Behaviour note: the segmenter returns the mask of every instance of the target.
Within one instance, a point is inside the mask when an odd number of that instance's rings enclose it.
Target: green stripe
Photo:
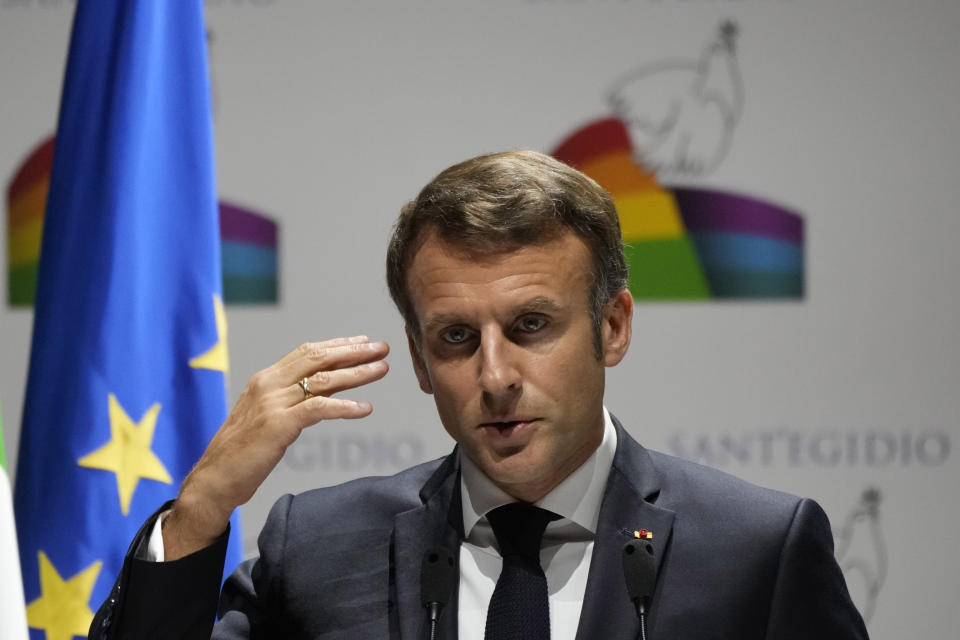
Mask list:
[[[268,303],[275,304],[278,298],[276,278],[270,277],[263,278],[238,276],[223,274],[224,302],[229,304],[246,303]]]
[[[34,305],[37,275],[37,263],[33,263],[9,269],[8,275],[8,303],[10,307],[21,306],[28,307]]]
[[[803,299],[805,292],[803,273],[791,271],[727,270],[707,270],[707,276],[712,290],[717,298],[762,299]]]
[[[4,446],[4,442],[2,420],[2,411],[0,411],[0,467],[6,472],[6,467]]]
[[[629,266],[629,288],[636,300],[701,300],[710,298],[709,290],[696,253],[688,237],[641,241],[625,244],[624,253]]]

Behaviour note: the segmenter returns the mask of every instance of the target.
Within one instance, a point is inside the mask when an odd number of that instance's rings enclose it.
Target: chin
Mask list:
[[[509,487],[530,487],[543,481],[545,475],[542,471],[545,467],[542,461],[532,460],[527,457],[518,454],[507,458],[502,458],[495,462],[490,461],[486,464],[478,465],[493,482],[505,490]]]

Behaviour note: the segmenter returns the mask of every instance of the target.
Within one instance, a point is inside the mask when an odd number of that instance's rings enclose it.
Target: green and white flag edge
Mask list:
[[[12,492],[4,454],[2,417],[0,420],[0,640],[27,640],[28,636],[24,599],[12,502]]]

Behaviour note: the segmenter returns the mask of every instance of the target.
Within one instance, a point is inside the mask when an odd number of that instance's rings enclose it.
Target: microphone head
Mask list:
[[[646,540],[635,539],[627,543],[623,549],[623,569],[628,593],[631,600],[636,601],[641,598],[645,599],[651,597],[653,592],[657,574],[656,560],[652,544]]]
[[[459,576],[453,555],[447,548],[437,546],[428,550],[423,557],[421,575],[421,597],[423,606],[428,607],[432,604],[437,604],[444,607],[449,599],[454,586],[458,580]]]

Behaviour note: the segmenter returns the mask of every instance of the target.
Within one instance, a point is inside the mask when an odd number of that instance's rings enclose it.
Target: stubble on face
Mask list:
[[[422,330],[416,347],[411,340],[411,351],[422,390],[433,394],[442,423],[464,452],[496,484],[516,498],[530,502],[538,500],[584,462],[601,443],[603,430],[602,400],[604,385],[604,362],[597,358],[593,325],[589,309],[590,257],[586,245],[571,232],[559,238],[495,256],[476,256],[457,251],[434,236],[425,238],[408,271],[408,286]]]

